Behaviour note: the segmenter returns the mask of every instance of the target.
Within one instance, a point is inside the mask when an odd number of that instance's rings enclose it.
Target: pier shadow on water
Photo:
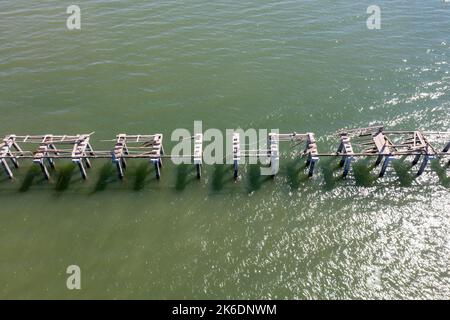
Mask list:
[[[141,163],[135,168],[134,173],[134,182],[133,189],[136,191],[142,190],[144,187],[146,183],[147,177],[150,172],[150,168],[148,163]]]
[[[249,165],[247,176],[247,191],[249,194],[258,190],[259,190],[264,183],[273,180],[273,176],[265,176],[261,175],[261,172],[260,165]]]
[[[307,169],[306,158],[296,158],[288,163],[286,167],[286,172],[289,184],[292,190],[293,189],[297,189],[300,187],[301,183],[303,183],[309,180]]]
[[[111,162],[107,162],[101,167],[96,184],[95,183],[94,191],[92,192],[97,192],[105,190],[109,182],[113,181],[114,178],[117,178],[117,174],[116,169]]]
[[[416,177],[417,176],[412,173],[415,170],[412,170],[412,166],[411,162],[407,161],[404,161],[405,157],[401,159],[394,159],[391,164],[397,176],[401,186],[406,187],[407,187],[411,186]]]
[[[186,187],[187,185],[193,181],[198,180],[196,176],[196,171],[195,166],[186,164],[178,164],[176,174],[175,189],[178,193],[179,192],[183,191]]]
[[[336,183],[350,179],[354,179],[356,186],[370,187],[376,179],[376,177],[372,171],[374,167],[369,159],[354,160],[351,164],[349,175],[347,177],[343,177],[343,172],[344,168],[340,163],[340,159],[332,158],[320,162],[319,166],[322,172],[324,181],[325,182],[324,187],[325,191],[329,191],[336,187]]]
[[[444,187],[449,188],[450,188],[450,177],[447,176],[447,172],[449,167],[448,164],[443,165],[437,160],[433,160],[430,165],[433,171],[434,170],[435,171],[438,177],[440,182]]]
[[[69,164],[61,164],[59,169],[56,170],[55,186],[55,190],[58,192],[62,192],[66,190],[67,190],[70,185],[71,180],[74,173],[74,168],[75,170],[76,166],[73,162]]]
[[[330,158],[325,160],[321,160],[319,163],[319,167],[322,172],[324,181],[324,188],[327,192],[331,190],[335,187],[337,182],[342,180],[342,176],[341,174],[337,176],[336,176],[335,172],[341,169],[342,169],[338,162],[335,158],[331,157]]]
[[[217,164],[214,166],[214,170],[212,176],[212,180],[211,187],[213,192],[220,192],[227,183],[234,182],[233,171],[233,166],[222,164]]]
[[[31,186],[32,186],[33,182],[41,176],[41,172],[39,168],[36,166],[31,166],[28,170],[20,186],[19,191],[20,192],[24,192],[28,191]]]
[[[370,187],[377,178],[372,172],[373,166],[370,159],[362,159],[352,163],[352,168],[355,181],[357,186]]]

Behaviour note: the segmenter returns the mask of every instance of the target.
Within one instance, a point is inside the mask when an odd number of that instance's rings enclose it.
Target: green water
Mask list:
[[[376,1],[382,11],[382,30],[368,31],[366,9],[374,1],[198,1],[76,1],[81,8],[81,31],[68,31],[66,25],[68,1],[0,1],[0,86],[1,134],[69,134],[95,132],[93,146],[107,151],[113,145],[98,140],[114,138],[117,133],[164,133],[166,150],[171,149],[170,134],[175,127],[193,129],[193,120],[203,120],[204,128],[278,128],[282,131],[315,132],[321,152],[334,151],[338,144],[334,132],[343,127],[357,127],[382,122],[391,129],[449,130],[450,42],[450,6],[438,1]],[[316,176],[309,181],[286,147],[282,149],[281,173],[274,180],[258,177],[258,166],[241,166],[242,181],[233,183],[231,167],[205,165],[203,179],[197,182],[191,167],[175,166],[166,160],[161,181],[157,181],[145,161],[131,161],[124,181],[118,181],[107,160],[96,160],[87,181],[83,181],[67,161],[59,161],[49,184],[33,171],[30,161],[23,160],[13,182],[2,175],[0,182],[0,298],[384,298],[449,298],[450,208],[448,171],[436,170],[417,179],[399,163],[382,179],[372,179],[366,165],[358,163],[350,180],[338,179],[334,163],[323,160]],[[66,289],[66,267],[73,264],[81,266],[81,291]]]

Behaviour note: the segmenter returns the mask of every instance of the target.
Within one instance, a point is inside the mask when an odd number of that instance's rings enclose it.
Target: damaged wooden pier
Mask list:
[[[350,174],[353,161],[357,158],[374,158],[373,168],[380,168],[377,174],[380,178],[385,175],[393,159],[411,159],[411,169],[415,168],[417,177],[423,174],[433,159],[444,161],[444,167],[450,168],[450,132],[427,132],[419,130],[409,131],[386,131],[382,125],[362,128],[340,130],[337,134],[338,145],[335,152],[319,153],[315,133],[268,133],[266,147],[247,151],[239,132],[235,131],[231,136],[233,178],[239,179],[239,166],[243,160],[253,157],[264,157],[269,160],[267,167],[269,175],[275,176],[278,172],[281,154],[280,147],[282,143],[290,142],[290,150],[296,150],[294,157],[306,158],[305,169],[309,177],[313,176],[320,158],[325,157],[341,158],[339,163],[342,168],[342,177],[346,178]],[[111,150],[95,151],[90,143],[93,132],[88,134],[66,135],[6,135],[0,145],[0,162],[7,176],[12,179],[14,175],[13,171],[19,169],[19,159],[31,159],[40,169],[46,179],[51,179],[49,168],[55,169],[58,159],[69,159],[78,166],[82,179],[87,179],[89,170],[94,159],[110,159],[115,166],[120,179],[124,178],[128,159],[147,159],[154,170],[156,178],[160,180],[163,158],[189,158],[195,167],[197,178],[201,179],[204,156],[203,151],[203,134],[199,133],[189,138],[193,141],[192,154],[175,155],[165,154],[163,143],[163,134],[159,133],[142,135],[117,134],[114,139],[101,141],[114,143]]]

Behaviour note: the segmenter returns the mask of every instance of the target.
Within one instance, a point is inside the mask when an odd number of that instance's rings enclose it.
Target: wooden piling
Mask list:
[[[385,157],[382,167],[379,174],[379,177],[384,177],[385,174],[389,165],[393,158],[393,157],[389,155]]]
[[[194,164],[196,168],[197,176],[198,179],[202,178],[201,177],[201,167],[202,163],[203,147],[203,134],[199,133],[194,136],[194,156],[193,154]]]
[[[270,162],[271,174],[273,178],[278,172],[279,168],[279,135],[275,133],[269,133],[268,140],[269,147],[270,149],[269,153],[270,157]]]
[[[316,164],[319,160],[318,154],[318,150],[314,134],[310,132],[306,134],[307,139],[307,144],[305,152],[308,154],[308,163],[309,167],[308,176],[312,178]]]
[[[14,177],[12,172],[7,163],[5,159],[1,159],[1,162],[4,169],[7,175],[10,179],[13,179]]]
[[[430,158],[429,155],[425,155],[420,167],[417,173],[417,176],[421,176],[424,172],[426,168]]]
[[[351,164],[353,160],[354,153],[352,145],[348,133],[344,132],[343,131],[340,135],[340,144],[337,151],[338,154],[343,154],[343,155],[340,161],[340,166],[343,167],[343,178],[347,177],[351,168]]]
[[[240,138],[239,133],[235,132],[234,132],[232,136],[233,157],[233,175],[234,179],[237,179],[239,175],[238,170],[239,163],[240,159]]]

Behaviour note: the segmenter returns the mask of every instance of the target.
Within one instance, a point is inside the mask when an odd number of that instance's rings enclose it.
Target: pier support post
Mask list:
[[[87,152],[93,156],[93,150],[89,143],[90,135],[79,135],[76,140],[73,146],[72,153],[72,161],[78,165],[82,178],[86,180],[87,178],[87,173],[86,168],[90,168],[91,166],[90,160],[87,157]],[[85,168],[83,163],[87,164]]]
[[[85,169],[81,160],[77,161],[77,164],[79,168],[82,178],[86,180],[87,178],[87,174]]]
[[[315,167],[317,162],[319,161],[318,152],[317,146],[314,134],[310,132],[306,134],[307,139],[307,143],[305,151],[308,155],[307,165],[309,165],[308,177],[312,177],[313,176]]]
[[[448,143],[444,148],[442,152],[446,153],[450,151],[450,142],[448,142]]]
[[[273,177],[278,173],[279,167],[279,138],[277,134],[275,133],[269,133],[268,140],[268,144],[270,147],[270,160],[271,176]]]
[[[379,177],[384,177],[385,174],[389,165],[393,158],[393,157],[389,155],[390,156],[386,156],[382,166],[381,170],[379,174]]]
[[[351,168],[351,164],[353,160],[353,157],[351,157],[347,156],[344,163],[343,178],[345,178],[347,177],[349,173]]]
[[[238,179],[239,173],[238,174],[238,169],[240,158],[240,138],[239,133],[235,132],[232,136],[233,150],[233,175],[234,179]]]
[[[414,166],[420,161],[421,155],[422,154],[417,154],[412,162],[412,166]]]
[[[12,163],[16,169],[19,168],[19,164],[17,158],[15,158],[11,152],[8,152],[8,156],[10,157],[11,164]]]
[[[427,153],[427,155],[425,155],[420,167],[417,173],[417,176],[421,176],[424,172],[427,166],[430,159],[430,157]]]
[[[161,142],[161,147],[160,152],[161,156],[164,156],[165,153],[164,148]],[[162,159],[162,158],[159,159],[159,164],[162,169],[163,164]]]
[[[111,155],[112,163],[116,166],[118,174],[119,179],[123,179],[124,177],[124,170],[126,166],[126,162],[122,155],[128,155],[128,149],[126,145],[126,141],[127,137],[126,134],[121,133],[116,136],[116,143],[113,150],[111,151]],[[92,147],[89,147],[91,151],[92,151]]]
[[[47,149],[48,149],[48,145],[47,141],[53,139],[51,138],[52,136],[51,135],[48,135],[44,136],[42,144],[39,147],[37,151],[34,155],[34,159],[33,162],[39,165],[41,170],[44,175],[45,179],[48,180],[50,179],[50,175],[44,161],[46,156],[48,156]]]
[[[44,159],[37,159],[33,161],[39,165],[41,170],[43,174],[45,179],[48,180],[50,179],[50,175],[46,166],[45,167]]]
[[[337,151],[338,154],[343,153],[343,155],[340,161],[339,166],[344,167],[343,174],[343,178],[347,177],[351,168],[351,163],[353,160],[353,156],[354,154],[352,145],[350,141],[350,138],[346,132],[342,132],[340,137],[341,141]]]
[[[309,164],[309,166],[308,177],[312,177],[314,173],[314,171],[316,164],[319,160],[319,158],[317,157],[310,157]]]
[[[115,152],[113,150],[111,153],[112,161],[112,163],[115,164],[115,165],[117,169],[119,179],[123,179],[124,175],[122,164],[121,160],[116,158]]]
[[[239,175],[238,170],[238,161],[236,160],[234,160],[233,169],[233,175],[234,179],[237,179]]]
[[[150,160],[154,163],[155,173],[156,179],[158,179],[159,180],[161,176],[160,168],[160,164],[159,159],[155,159],[157,160]]]
[[[201,177],[202,153],[203,155],[203,134],[199,133],[194,136],[194,165],[196,166],[197,178],[200,179]]]
[[[57,168],[55,166],[54,160],[50,157],[48,157],[47,160],[52,169],[53,169]],[[56,150],[56,146],[53,144],[49,144],[47,150]],[[59,154],[57,153],[52,151],[52,154],[57,155]],[[47,154],[48,156],[48,153]]]
[[[118,177],[121,179],[125,178],[124,177],[124,173],[122,165],[120,161],[116,161],[115,164],[116,162],[116,167],[118,171]]]
[[[22,150],[18,144],[15,140],[15,135],[13,135],[14,143],[13,141],[12,147],[20,154],[18,155],[23,155],[23,151]],[[16,168],[19,168],[19,163],[16,157],[13,157],[12,160],[13,161]]]
[[[342,140],[342,136],[341,139],[341,141],[337,150],[338,155],[339,154],[343,152],[342,151],[344,150],[344,144]],[[340,161],[339,164],[340,167],[344,166],[345,161],[346,157],[347,156],[343,156]]]
[[[0,158],[1,164],[3,167],[8,177],[11,179],[13,178],[13,174],[8,164],[7,157],[10,161],[15,168],[19,167],[18,161],[11,151],[14,148],[21,153],[22,151],[16,142],[16,136],[14,135],[9,135],[4,138],[2,142],[0,142]]]
[[[83,159],[85,163],[87,168],[91,168],[92,166],[90,161],[89,158],[85,158]]]
[[[5,159],[1,159],[1,162],[4,169],[7,175],[10,179],[13,179],[14,176]]]
[[[384,157],[383,153],[382,155],[381,153],[377,158],[377,159],[374,165],[375,167],[379,166],[382,161]]]

